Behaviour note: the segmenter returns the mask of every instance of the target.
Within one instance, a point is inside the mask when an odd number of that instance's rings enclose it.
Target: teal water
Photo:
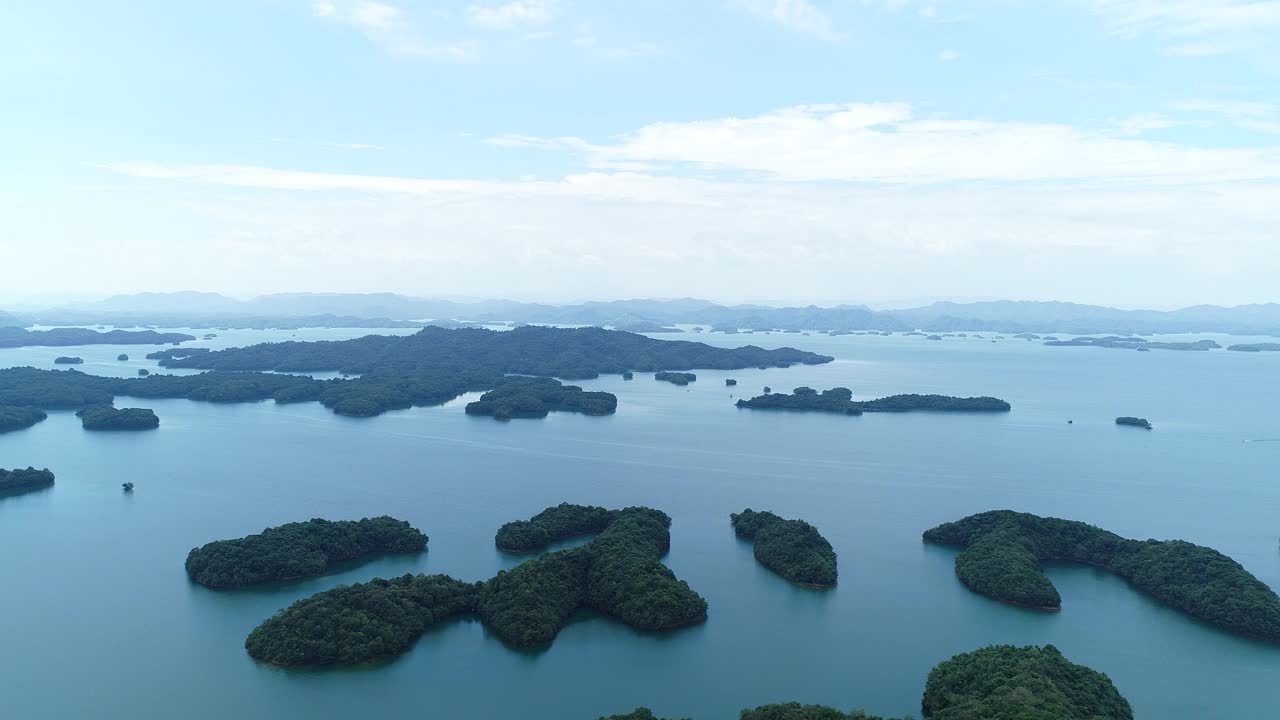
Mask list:
[[[1280,587],[1280,442],[1243,442],[1280,438],[1280,354],[1136,352],[979,340],[759,335],[697,338],[718,344],[791,345],[837,356],[837,363],[781,370],[699,371],[699,381],[683,389],[640,375],[581,383],[619,394],[619,412],[607,419],[555,414],[545,420],[502,423],[461,413],[467,399],[360,420],[336,417],[318,405],[215,405],[178,400],[119,402],[152,406],[163,420],[159,431],[135,434],[87,434],[69,412],[27,430],[0,436],[0,467],[49,466],[59,478],[51,490],[0,500],[0,693],[6,718],[340,718],[392,713],[403,717],[591,719],[644,704],[665,716],[729,720],[743,707],[792,699],[892,715],[915,714],[928,670],[941,659],[991,643],[1056,644],[1072,659],[1108,673],[1144,719],[1264,718],[1280,704],[1280,648],[1222,634],[1148,600],[1105,572],[1068,566],[1050,569],[1063,597],[1063,612],[1052,616],[1008,607],[967,592],[953,576],[953,551],[921,544],[921,530],[975,512],[1004,507],[1089,521],[1130,537],[1181,538],[1221,549],[1273,587]],[[294,600],[341,583],[418,571],[480,580],[516,563],[492,547],[496,527],[564,500],[616,507],[644,503],[673,517],[670,567],[710,601],[707,624],[659,636],[640,634],[605,618],[582,616],[543,653],[510,651],[475,621],[456,622],[428,634],[406,656],[370,668],[297,672],[257,665],[243,652],[243,638],[258,622]],[[430,534],[429,553],[384,559],[311,581],[254,591],[216,592],[189,584],[181,565],[191,547],[308,517],[350,518],[394,514]],[[861,398],[906,391],[997,395],[1013,402],[1014,412],[998,416],[785,414],[736,410],[729,395],[756,394],[762,388],[847,385]],[[728,514],[748,506],[814,522],[840,553],[840,585],[828,592],[795,588],[759,567],[729,528]],[[133,375],[146,349],[107,347],[0,350],[0,365],[35,364],[40,353],[82,355],[86,371]],[[220,332],[226,345],[288,338],[293,332]],[[1114,427],[1114,416],[1150,417],[1155,432]],[[326,338],[363,332],[306,331]]]

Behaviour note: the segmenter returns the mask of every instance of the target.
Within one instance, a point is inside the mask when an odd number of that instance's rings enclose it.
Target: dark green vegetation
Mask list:
[[[757,512],[747,508],[743,512],[729,515],[737,537],[754,541],[754,555],[760,563],[792,582],[823,587],[835,586],[837,579],[837,559],[830,543],[810,524],[801,520],[786,520],[770,512]]]
[[[555,542],[598,533],[608,527],[618,516],[619,512],[601,507],[562,503],[557,506],[547,508],[526,521],[514,521],[503,525],[495,535],[495,544],[502,551],[515,553],[526,553],[540,550]]]
[[[635,507],[611,512],[613,519],[592,541],[578,548],[551,553],[532,559],[483,583],[467,584],[442,576],[411,576],[337,588],[293,604],[252,631],[245,646],[255,659],[282,665],[348,664],[376,659],[406,650],[427,627],[456,615],[475,613],[496,635],[515,647],[532,648],[548,645],[578,609],[592,609],[641,630],[675,629],[706,620],[706,602],[659,561],[669,547],[669,516],[653,509]],[[528,521],[542,528],[551,540],[571,532],[572,517],[593,515],[597,509],[559,506]],[[524,547],[534,547],[535,540],[523,540]]]
[[[10,470],[0,469],[0,495],[12,495],[53,486],[55,478],[53,473],[47,469],[38,470],[32,467]]]
[[[83,364],[83,359],[76,356],[59,356],[54,359],[54,364]]]
[[[1012,407],[1005,401],[991,397],[978,397],[962,398],[938,395],[901,394],[867,401],[852,401],[852,391],[842,387],[833,388],[820,393],[810,387],[797,387],[792,394],[770,393],[769,388],[765,388],[765,394],[751,399],[741,399],[736,402],[737,407],[753,409],[774,409],[831,412],[858,416],[864,412],[897,412],[920,411],[961,412],[1008,412]]]
[[[696,381],[696,375],[692,373],[676,372],[663,371],[655,373],[655,380],[669,382],[676,385],[681,386],[687,385],[692,382]]]
[[[1053,646],[1019,648],[1005,645],[989,647],[954,657],[937,665],[929,674],[922,702],[923,716],[929,720],[1132,720],[1134,712],[1107,675],[1084,666],[1071,663]]]
[[[921,704],[924,720],[1133,720],[1133,710],[1106,674],[1070,662],[1053,645],[1021,647],[1004,645],[988,647],[953,657],[935,666],[928,676]],[[858,710],[846,713],[830,707],[789,702],[762,706],[740,712],[740,720],[883,720]],[[611,716],[598,720],[657,720],[648,708],[640,708],[628,714]]]
[[[128,361],[129,359],[129,355],[127,354],[122,353],[117,356],[117,361]]]
[[[1117,417],[1115,421],[1116,425],[1138,427],[1149,430],[1153,429],[1153,427],[1147,419],[1127,416]]]
[[[474,612],[481,584],[465,583],[443,575],[407,575],[389,580],[377,579],[361,584],[341,586],[298,601],[254,629],[246,639],[245,646],[251,656],[261,661],[283,666],[351,665],[386,658],[406,651],[430,627],[462,614]]]
[[[47,415],[44,411],[37,408],[20,406],[0,405],[0,433],[8,432],[28,428],[46,419]]]
[[[420,552],[426,548],[428,537],[404,521],[385,516],[351,521],[329,521],[321,519],[285,524],[244,538],[212,542],[189,552],[185,567],[193,582],[213,588],[238,588],[259,583],[285,581],[321,575],[336,563],[383,554]]]
[[[737,386],[737,380],[732,378],[728,378],[724,381],[726,386]]]
[[[631,371],[623,371],[622,376],[623,380],[632,380],[635,374]]]
[[[85,430],[106,431],[129,431],[155,429],[159,427],[160,422],[153,410],[145,408],[127,408],[117,409],[110,405],[103,404],[89,406],[77,411],[76,415],[81,418],[82,426]]]
[[[1280,343],[1255,343],[1253,344],[1239,344],[1228,346],[1227,350],[1242,352],[1280,352]]]
[[[124,493],[132,493],[134,489],[134,482],[125,482],[121,484]]]
[[[975,592],[1016,605],[1051,610],[1060,609],[1060,596],[1040,565],[1047,560],[1085,563],[1113,572],[1157,600],[1232,633],[1280,643],[1280,597],[1232,559],[1212,549],[1182,541],[1130,540],[1084,523],[1003,510],[978,514],[925,531],[924,541],[965,547],[956,560],[956,572],[961,581]]]
[[[177,333],[159,333],[150,330],[138,331],[113,330],[108,332],[101,332],[84,328],[58,328],[32,331],[17,327],[0,327],[0,347],[53,346],[73,346],[103,344],[118,345],[157,344],[175,343],[197,339],[193,336]]]
[[[310,378],[292,375],[264,373],[213,372],[185,376],[161,375],[125,379],[92,375],[73,370],[59,371],[21,367],[0,369],[0,405],[29,406],[48,410],[63,409],[79,409],[90,405],[111,404],[116,395],[143,398],[183,398],[212,402],[242,402],[272,399],[280,403],[318,399],[324,385]]]
[[[141,377],[146,377],[151,374],[149,370],[145,368],[141,368],[137,370],[137,375]]]
[[[294,342],[264,344],[162,360],[164,366],[220,370],[296,372],[339,371],[359,378],[323,381],[300,379],[312,384],[311,396],[339,414],[365,416],[416,405],[441,404],[465,392],[495,388],[510,374],[587,380],[605,373],[621,373],[630,369],[648,371],[701,367],[727,369],[757,366],[785,367],[795,363],[818,364],[832,361],[830,357],[790,349],[766,350],[751,346],[728,350],[694,342],[657,340],[634,334],[593,328],[565,329],[542,327],[523,327],[508,331],[428,327],[408,337],[370,336],[348,341]]]
[[[614,413],[617,407],[617,399],[615,395],[605,392],[584,392],[579,386],[566,386],[552,378],[535,378],[514,376],[503,379],[497,387],[485,393],[477,400],[466,405],[465,410],[467,414],[491,416],[499,420],[508,420],[514,418],[543,418],[551,411],[577,412],[589,415],[604,415]]]
[[[1193,342],[1154,342],[1143,338],[1133,337],[1109,336],[1107,337],[1079,337],[1069,340],[1051,340],[1043,343],[1048,346],[1080,346],[1149,351],[1155,349],[1186,351],[1206,351],[1221,348],[1221,345],[1211,340],[1201,340]]]

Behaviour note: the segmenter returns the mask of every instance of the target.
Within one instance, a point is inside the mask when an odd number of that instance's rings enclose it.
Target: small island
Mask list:
[[[754,555],[761,564],[792,582],[817,587],[834,587],[837,581],[837,558],[831,544],[810,524],[801,520],[786,520],[770,512],[757,512],[748,508],[741,513],[730,514],[731,523],[738,538],[754,541]]]
[[[428,537],[405,521],[385,516],[351,521],[331,521],[320,519],[290,523],[239,539],[216,541],[192,550],[187,557],[185,568],[192,581],[211,588],[240,588],[261,583],[290,581],[322,575],[337,563],[380,555],[422,552],[427,547]]]
[[[955,656],[936,665],[928,675],[921,703],[924,720],[1133,720],[1133,709],[1106,674],[1068,661],[1054,645],[1022,647],[995,645]],[[789,702],[761,706],[741,711],[740,720],[885,720],[858,710],[844,712],[832,707]],[[639,708],[629,714],[602,717],[597,720],[658,720],[649,708]]]
[[[83,364],[83,358],[76,356],[59,356],[54,359],[54,364],[69,365],[73,365]]]
[[[477,400],[465,405],[466,414],[490,416],[498,420],[509,420],[515,418],[544,418],[552,411],[577,412],[582,414],[599,416],[615,413],[617,406],[617,396],[607,392],[585,392],[578,386],[567,386],[552,378],[538,377],[510,377],[505,379],[495,388],[486,392]]]
[[[1138,337],[1124,336],[1117,336],[1095,337],[1084,336],[1066,340],[1046,339],[1045,345],[1063,347],[1075,346],[1148,351],[1155,349],[1202,352],[1222,348],[1217,342],[1208,339],[1191,342],[1157,342]]]
[[[517,648],[546,647],[578,609],[592,609],[639,630],[667,630],[705,622],[707,602],[660,561],[670,545],[669,518],[665,513],[640,506],[611,512],[614,518],[596,537],[583,546],[542,555],[481,583],[465,583],[446,576],[411,576],[340,587],[294,603],[253,630],[246,640],[246,649],[256,660],[289,667],[362,663],[402,653],[429,627],[455,616],[475,615],[503,641]],[[577,515],[577,506],[561,506],[544,511],[562,519]],[[526,522],[546,530],[548,515],[540,514]],[[511,542],[532,548],[540,539]],[[358,615],[360,623],[347,621]]]
[[[24,469],[16,469],[12,470],[0,469],[0,496],[14,495],[51,487],[55,481],[55,475],[47,469],[38,470],[32,467]]]
[[[0,434],[27,428],[47,419],[47,415],[42,409],[26,406],[18,406],[0,405]]]
[[[841,387],[833,388],[820,393],[810,387],[798,387],[792,394],[772,393],[766,387],[766,394],[750,399],[738,399],[736,407],[753,409],[815,411],[854,415],[859,415],[865,412],[899,412],[922,411],[951,412],[1008,412],[1011,408],[1009,402],[988,396],[963,398],[937,395],[902,394],[866,401],[853,401],[851,389]]]
[[[155,429],[159,427],[160,422],[153,410],[146,408],[126,408],[118,409],[106,404],[99,404],[86,407],[76,412],[77,417],[81,418],[82,426],[85,430],[100,431],[134,431]]]
[[[634,376],[633,372],[628,370],[622,373],[622,379],[626,381],[632,380]]]
[[[139,368],[136,374],[140,377],[146,377],[151,374],[149,370],[145,368]]]
[[[92,329],[76,327],[53,328],[48,330],[27,330],[22,327],[0,327],[0,348],[41,346],[56,347],[66,346],[160,344],[173,343],[195,340],[194,336],[178,333],[160,333],[150,330],[134,331],[116,330],[101,332]]]
[[[735,386],[738,384],[736,379],[730,378],[725,379],[725,386]]]
[[[1253,343],[1251,344],[1236,344],[1228,346],[1226,350],[1240,352],[1280,352],[1280,343]]]
[[[655,380],[668,382],[680,386],[685,386],[692,382],[696,381],[696,375],[692,373],[661,371],[654,374]]]
[[[924,542],[963,547],[955,562],[957,578],[974,592],[1017,606],[1055,612],[1062,606],[1059,593],[1043,570],[1042,562],[1051,560],[1082,563],[1107,570],[1127,580],[1136,589],[1195,618],[1235,634],[1280,643],[1280,597],[1232,559],[1212,549],[1181,541],[1131,540],[1084,523],[1004,510],[981,513],[925,531]]]
[[[128,354],[122,354],[124,353],[117,355],[117,361],[123,361],[121,362],[128,361],[130,359]]]
[[[495,546],[504,552],[517,553],[528,553],[543,549],[552,543],[601,532],[617,518],[619,512],[601,507],[562,503],[557,506],[547,508],[526,521],[515,521],[504,524],[495,535]]]
[[[1127,416],[1115,418],[1115,424],[1121,426],[1128,426],[1137,427],[1149,430],[1153,429],[1152,425],[1147,419]]]

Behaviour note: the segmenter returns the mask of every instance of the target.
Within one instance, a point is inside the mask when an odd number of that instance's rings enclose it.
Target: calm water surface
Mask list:
[[[581,383],[619,395],[619,413],[603,419],[556,413],[546,420],[502,422],[465,416],[459,401],[361,420],[336,417],[320,406],[119,400],[156,409],[162,428],[139,434],[87,434],[71,413],[55,413],[32,429],[0,436],[0,467],[48,466],[58,474],[54,489],[0,500],[0,639],[0,693],[6,718],[344,718],[383,714],[407,717],[583,719],[647,705],[663,716],[729,720],[743,707],[792,699],[892,715],[916,714],[927,671],[944,658],[991,643],[1056,644],[1072,659],[1109,673],[1142,719],[1265,718],[1280,705],[1280,648],[1229,636],[1153,603],[1106,573],[1067,565],[1049,571],[1063,596],[1063,612],[1052,616],[1007,607],[966,591],[953,576],[953,551],[922,545],[921,530],[974,512],[1007,508],[1084,520],[1131,537],[1182,538],[1225,551],[1274,588],[1280,586],[1280,382],[1280,354],[1133,352],[1087,348],[1049,348],[1017,340],[717,335],[695,338],[721,345],[789,345],[835,355],[834,364],[781,370],[699,371],[698,382],[684,389],[641,375]],[[335,585],[410,572],[446,573],[474,581],[516,564],[492,547],[495,528],[564,500],[609,506],[650,505],[674,517],[669,565],[711,603],[706,625],[668,634],[642,635],[607,619],[585,615],[540,654],[510,651],[475,621],[456,622],[427,634],[408,654],[378,667],[298,672],[257,665],[243,651],[243,638],[257,623],[294,600]],[[420,556],[383,559],[311,581],[253,591],[215,592],[188,583],[182,561],[193,546],[315,516],[337,519],[392,513],[429,533],[430,551]],[[757,394],[762,387],[849,386],[860,398],[907,391],[1008,398],[1015,411],[1003,416],[885,415],[854,417],[738,411],[731,396]],[[728,526],[728,514],[746,507],[769,510],[815,523],[840,553],[840,585],[830,592],[798,589],[759,567]],[[0,349],[0,365],[50,366],[55,355],[81,355],[85,372],[133,376],[151,346]],[[274,339],[337,339],[369,331],[227,331],[201,345],[222,347]],[[1148,416],[1155,432],[1114,427],[1114,416]],[[137,483],[133,496],[120,493],[124,480]]]

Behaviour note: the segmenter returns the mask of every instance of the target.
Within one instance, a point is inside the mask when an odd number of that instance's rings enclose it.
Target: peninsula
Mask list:
[[[970,590],[1014,605],[1055,612],[1062,606],[1059,593],[1043,570],[1042,561],[1073,561],[1105,569],[1123,578],[1140,591],[1195,618],[1236,634],[1280,643],[1280,597],[1232,559],[1212,549],[1182,541],[1130,540],[1085,523],[1004,510],[981,513],[930,529],[923,534],[925,542],[964,547],[955,562],[956,574]]]
[[[800,584],[821,587],[833,587],[837,580],[837,558],[831,544],[810,524],[801,520],[786,520],[770,512],[757,512],[748,508],[741,513],[730,514],[731,523],[737,537],[754,542],[754,556],[761,564],[790,581]]]
[[[575,412],[588,415],[606,415],[616,412],[617,396],[607,392],[584,392],[580,386],[567,386],[552,378],[509,377],[500,381],[497,387],[484,393],[478,400],[465,405],[466,414],[490,416],[498,420],[509,420],[515,418],[544,418],[552,411]]]
[[[415,553],[425,550],[428,537],[405,521],[385,516],[352,521],[331,521],[320,519],[290,523],[238,539],[211,542],[190,552],[185,563],[186,571],[193,582],[212,588],[240,588],[261,583],[289,581],[322,575],[337,563],[387,554]]]
[[[186,341],[195,340],[195,336],[179,333],[161,333],[150,330],[131,331],[117,330],[102,332],[84,328],[55,328],[47,330],[29,330],[19,327],[0,327],[0,347],[7,348],[37,346],[61,347],[65,346],[104,345],[174,344]]]
[[[47,415],[44,411],[37,408],[20,406],[0,405],[0,434],[30,427],[46,419]]]

